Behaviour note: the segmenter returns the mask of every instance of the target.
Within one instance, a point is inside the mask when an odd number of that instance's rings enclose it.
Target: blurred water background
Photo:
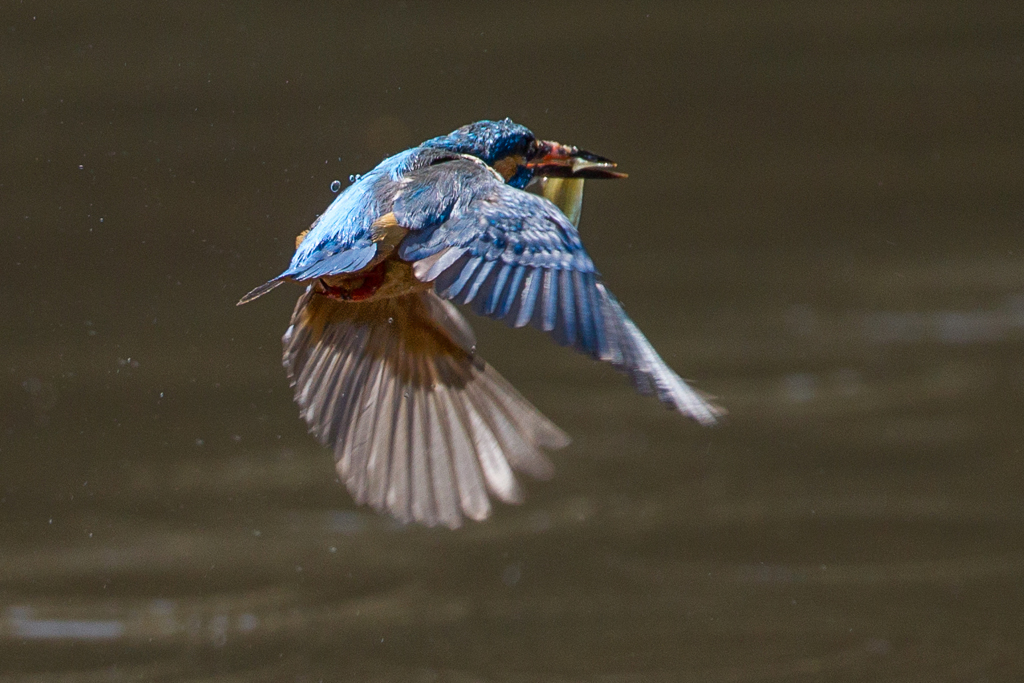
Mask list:
[[[1024,677],[1024,16],[1017,2],[621,3],[158,3],[7,2],[0,12],[0,361],[0,681],[9,681],[703,681],[1018,681]],[[400,527],[351,503],[325,450],[305,433],[281,367],[279,341],[299,289],[281,290],[239,310],[234,301],[286,265],[295,237],[331,201],[330,182],[370,169],[384,156],[473,120],[508,116],[552,138],[609,156],[631,175],[627,181],[588,184],[581,231],[606,280],[669,363],[731,409],[723,427],[704,430],[633,394],[623,377],[557,347],[539,334],[474,319],[483,355],[576,440],[556,457],[556,479],[528,484],[528,501],[456,532]]]

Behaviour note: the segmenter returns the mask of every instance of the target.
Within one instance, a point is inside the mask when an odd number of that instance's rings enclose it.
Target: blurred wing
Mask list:
[[[430,292],[372,302],[346,303],[320,296],[310,288],[299,300],[284,339],[284,361],[303,417],[320,441],[334,449],[338,472],[356,501],[390,513],[403,522],[413,520],[429,525],[460,526],[462,515],[480,521],[491,513],[488,492],[504,502],[520,502],[521,492],[512,471],[521,471],[539,477],[550,476],[552,469],[541,448],[563,448],[570,439],[542,415],[503,378],[473,353],[473,332],[455,308]]]
[[[528,324],[551,334],[557,342],[607,362],[626,372],[641,393],[657,395],[661,401],[704,424],[713,424],[723,411],[690,387],[667,366],[603,284],[582,245],[577,229],[554,204],[542,197],[508,186],[482,163],[460,159],[411,172],[405,188],[396,198],[394,209],[397,222],[411,230],[397,250],[401,259],[414,262],[414,272],[421,281],[433,281],[438,296],[472,306],[476,313],[502,320],[516,328]]]

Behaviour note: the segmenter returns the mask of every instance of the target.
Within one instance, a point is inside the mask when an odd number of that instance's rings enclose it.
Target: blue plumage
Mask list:
[[[278,277],[302,280],[357,271],[365,267],[375,255],[372,226],[374,221],[389,210],[396,188],[395,180],[406,168],[415,167],[418,149],[411,149],[388,158],[339,194],[326,210],[313,224],[296,250],[286,271]]]
[[[447,135],[428,140],[420,146],[389,157],[342,192],[314,224],[294,254],[288,269],[278,277],[301,280],[356,271],[366,266],[373,257],[365,250],[373,244],[372,223],[387,211],[400,187],[399,182],[408,178],[412,172],[464,154],[474,156],[489,164],[511,154],[525,154],[535,137],[529,129],[505,119],[497,122],[483,121],[465,126]],[[413,230],[428,228],[444,222],[464,187],[463,179],[454,172],[430,174],[417,185],[404,189],[405,202],[415,203],[416,209],[405,211],[403,226]],[[532,174],[521,173],[516,185],[525,186]],[[346,258],[343,253],[349,250],[357,252]]]
[[[563,344],[626,371],[637,390],[707,425],[722,412],[670,370],[602,282],[575,226],[581,204],[583,178],[624,178],[609,160],[559,143],[537,140],[530,130],[507,119],[473,123],[388,158],[343,191],[302,237],[286,271],[243,297],[243,304],[290,280],[308,284],[284,338],[284,362],[309,428],[336,453],[339,473],[357,500],[387,510],[400,519],[458,526],[462,515],[481,520],[489,514],[488,493],[511,503],[520,497],[512,469],[543,476],[551,470],[540,449],[563,447],[569,440],[477,356],[472,330],[450,301],[515,327],[531,325]],[[538,184],[540,195],[523,190],[535,176],[546,180]]]
[[[426,141],[421,145],[388,158],[343,191],[315,222],[295,252],[288,269],[277,278],[302,280],[354,272],[363,268],[373,259],[374,222],[393,209],[401,226],[414,232],[403,244],[398,256],[411,261],[428,255],[439,246],[469,245],[472,254],[543,267],[567,267],[592,271],[593,266],[584,251],[575,228],[558,208],[542,197],[517,190],[531,180],[532,172],[523,165],[506,183],[486,166],[510,155],[525,155],[536,138],[528,129],[507,119],[495,122],[483,121],[468,125],[449,134]]]

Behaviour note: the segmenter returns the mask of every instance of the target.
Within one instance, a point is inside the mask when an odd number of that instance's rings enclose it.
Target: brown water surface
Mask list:
[[[9,3],[0,14],[0,318],[0,681],[1014,681],[1024,678],[1024,17],[1016,3],[538,3],[529,5],[380,3],[65,3]],[[482,353],[573,438],[550,483],[528,482],[528,502],[458,531],[401,528],[353,503],[334,475],[331,457],[305,433],[281,368],[279,341],[298,290],[282,290],[238,310],[239,296],[285,267],[294,238],[331,201],[330,185],[409,145],[475,119],[503,117],[618,160],[629,180],[589,184],[581,231],[606,280],[669,363],[732,411],[722,427],[704,430],[633,394],[624,378],[526,331],[475,320]]]

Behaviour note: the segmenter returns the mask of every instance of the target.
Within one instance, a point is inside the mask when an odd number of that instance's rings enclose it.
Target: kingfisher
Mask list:
[[[508,119],[472,123],[388,158],[347,187],[296,241],[296,250],[286,271],[242,297],[242,305],[289,281],[305,285],[283,339],[283,362],[302,416],[319,441],[334,451],[337,472],[356,502],[390,514],[400,521],[457,528],[465,518],[481,521],[490,515],[492,498],[518,504],[523,496],[516,472],[549,479],[554,470],[544,451],[566,447],[570,439],[479,356],[473,331],[454,303],[517,328],[530,325],[549,334],[555,341],[625,371],[638,391],[707,426],[724,412],[670,369],[608,290],[582,244],[578,228],[584,180],[625,177],[611,160],[568,145],[539,139],[527,128]]]

